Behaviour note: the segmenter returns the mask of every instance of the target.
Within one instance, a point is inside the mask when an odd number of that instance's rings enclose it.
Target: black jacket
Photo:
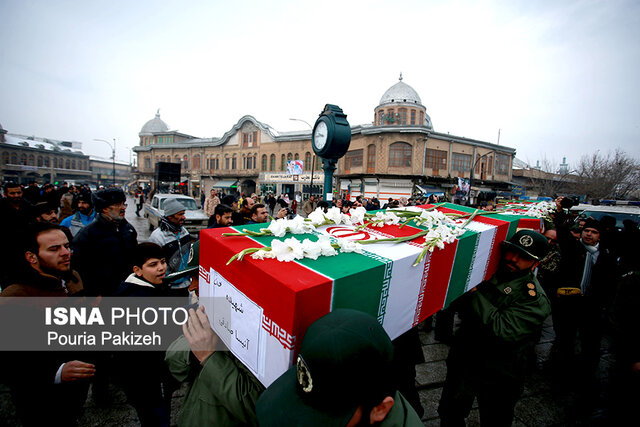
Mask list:
[[[137,233],[131,224],[124,220],[118,224],[105,219],[102,215],[97,215],[95,221],[85,227],[76,235],[71,244],[73,250],[72,261],[72,267],[79,272],[83,279],[86,295],[95,295],[112,296],[118,287],[132,271],[133,265],[133,252],[137,244]]]

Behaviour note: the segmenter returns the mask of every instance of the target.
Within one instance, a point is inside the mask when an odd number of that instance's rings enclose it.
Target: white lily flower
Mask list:
[[[332,243],[331,239],[327,236],[321,235],[323,236],[320,236],[317,242],[316,242],[319,246],[321,250],[321,255],[324,256],[334,256],[338,253],[332,245]]]
[[[320,245],[316,242],[314,242],[309,239],[304,239],[302,242],[302,246],[304,257],[316,260],[322,253],[322,249]]]
[[[351,252],[362,253],[363,251],[363,245],[360,244],[354,241],[352,241],[347,239],[343,239],[339,238],[341,239],[337,239],[337,242],[340,247],[341,252],[346,252],[344,253]]]
[[[295,259],[300,259],[304,258],[304,253],[301,242],[294,238],[288,238],[283,241],[273,240],[271,244],[272,251],[275,255],[278,261],[282,261],[287,262],[292,261]]]
[[[271,251],[260,250],[255,252],[250,256],[254,259],[261,260],[270,258],[274,258],[277,256]]]
[[[312,224],[316,226],[320,225],[324,223],[326,219],[322,208],[316,208],[312,213],[308,215],[308,219],[310,219]]]
[[[400,222],[401,218],[397,216],[394,212],[390,211],[386,212],[384,221],[386,225],[396,225]]]
[[[291,233],[296,234],[303,234],[312,232],[315,228],[311,223],[307,221],[301,216],[295,216],[292,220],[288,220],[288,229]]]
[[[282,219],[278,219],[270,222],[268,228],[272,235],[278,237],[284,237],[287,231],[288,223],[287,219],[283,218]]]
[[[350,209],[351,221],[352,224],[360,224],[364,223],[364,221],[366,210],[364,207],[360,206],[355,208]]]
[[[331,207],[325,215],[326,218],[331,221],[337,225],[341,224],[343,221],[343,215],[338,207]]]

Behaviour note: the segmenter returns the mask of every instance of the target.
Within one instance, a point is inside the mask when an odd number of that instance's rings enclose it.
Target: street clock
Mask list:
[[[344,156],[349,147],[351,138],[351,129],[344,113],[337,105],[326,104],[324,109],[321,113],[314,126],[312,136],[312,143],[313,149],[316,155],[322,158],[336,160]]]

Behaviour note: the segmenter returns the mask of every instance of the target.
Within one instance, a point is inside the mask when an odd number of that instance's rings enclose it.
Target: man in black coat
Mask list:
[[[73,266],[83,278],[85,288],[87,295],[95,295],[112,296],[118,287],[133,270],[132,254],[137,244],[137,233],[132,225],[124,218],[126,209],[125,194],[121,189],[109,188],[93,193],[93,203],[97,213],[96,220],[82,229],[74,238],[71,245],[74,253]]]
[[[610,248],[600,242],[601,224],[593,218],[587,218],[581,231],[581,239],[575,240],[569,234],[567,225],[562,215],[561,207],[558,202],[558,214],[555,219],[561,252],[561,260],[558,279],[557,300],[553,313],[553,318],[556,334],[556,346],[559,367],[573,367],[580,378],[588,382],[594,380],[600,357],[600,341],[604,323],[605,310],[610,309],[618,277],[618,270],[616,260]],[[580,354],[576,356],[576,338],[580,339]]]
[[[23,191],[20,185],[16,183],[6,183],[3,188],[4,192],[4,198],[0,199],[0,222],[4,227],[3,240],[5,244],[0,247],[0,288],[5,287],[13,282],[15,270],[13,267],[19,263],[22,255],[16,249],[15,244],[21,240],[22,235],[33,216],[33,208],[31,204],[24,200]]]

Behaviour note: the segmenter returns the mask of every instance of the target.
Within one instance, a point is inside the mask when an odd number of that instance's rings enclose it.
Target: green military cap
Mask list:
[[[165,283],[169,283],[198,271],[199,267],[199,239],[191,245],[188,257],[188,262],[186,268],[177,272],[172,273],[166,276],[163,280]]]
[[[261,426],[303,425],[311,427],[345,426],[362,403],[374,400],[392,387],[393,379],[392,369],[393,346],[388,335],[376,319],[365,313],[348,309],[337,309],[314,322],[305,333],[295,365],[273,382],[261,396],[256,405],[256,415]]]
[[[535,260],[541,260],[545,257],[549,250],[549,244],[546,238],[541,234],[533,230],[525,229],[516,232],[508,241],[504,241],[503,245],[509,249],[514,249]]]

